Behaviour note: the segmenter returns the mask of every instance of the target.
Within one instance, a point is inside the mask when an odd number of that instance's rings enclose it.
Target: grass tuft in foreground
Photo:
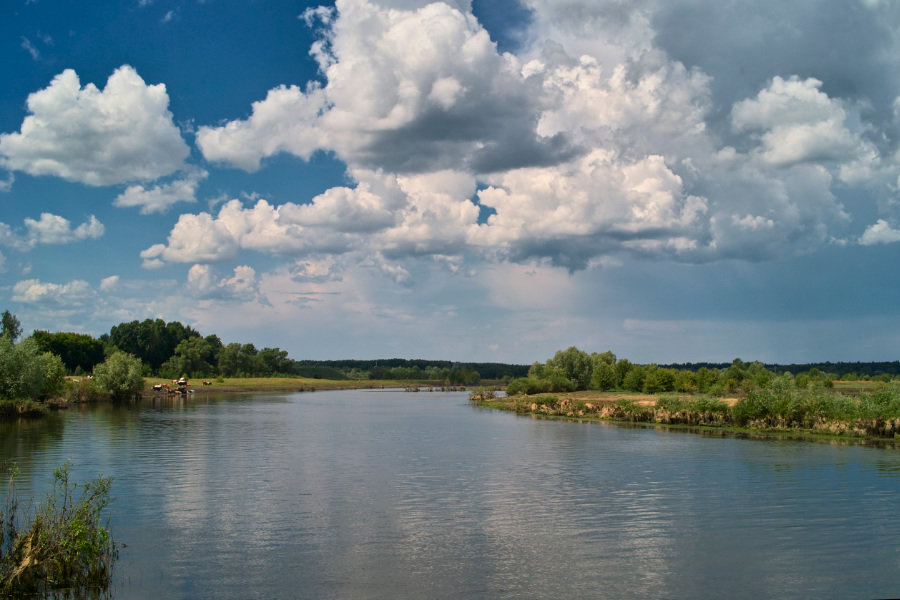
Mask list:
[[[29,523],[23,525],[24,518],[15,489],[15,471],[11,471],[5,506],[0,514],[0,597],[44,597],[48,596],[97,597],[108,591],[113,565],[118,556],[118,546],[112,539],[101,514],[110,502],[111,478],[103,477],[81,484],[70,482],[70,462],[54,470],[52,489],[43,502],[35,508]]]

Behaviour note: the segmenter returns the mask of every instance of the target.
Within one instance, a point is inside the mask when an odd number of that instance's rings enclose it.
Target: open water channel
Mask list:
[[[115,567],[114,598],[430,598],[721,598],[800,597],[865,598],[900,596],[900,460],[899,450],[788,441],[764,441],[711,437],[683,432],[535,419],[471,407],[464,393],[410,393],[386,391],[344,391],[269,395],[220,396],[200,392],[188,400],[147,401],[130,407],[97,406],[65,411],[45,420],[0,426],[0,468],[16,462],[21,472],[20,498],[43,492],[55,467],[72,458],[74,479],[114,476],[111,525],[115,539],[126,544]]]

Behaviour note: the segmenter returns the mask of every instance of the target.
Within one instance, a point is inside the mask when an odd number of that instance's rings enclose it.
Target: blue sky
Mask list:
[[[231,341],[282,347],[295,359],[398,357],[531,363],[571,344],[644,362],[759,360],[783,362],[895,360],[900,342],[900,284],[897,273],[900,226],[900,6],[885,0],[714,2],[698,0],[446,0],[339,0],[335,3],[132,0],[97,4],[42,0],[13,0],[0,6],[0,110],[0,306],[17,314],[25,328],[105,333],[118,322],[149,318],[175,319]]]

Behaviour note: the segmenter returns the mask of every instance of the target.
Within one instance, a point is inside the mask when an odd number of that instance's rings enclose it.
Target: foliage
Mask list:
[[[593,365],[590,386],[591,389],[602,390],[600,391],[614,389],[619,385],[618,374],[616,367],[616,356],[610,350],[603,353],[595,353],[591,356]]]
[[[173,356],[179,343],[186,339],[201,336],[198,332],[176,321],[167,323],[161,319],[152,320],[147,319],[142,322],[136,321],[125,323],[112,327],[106,341],[111,346],[136,357],[153,372],[157,372],[163,363]]]
[[[86,334],[63,332],[52,333],[40,330],[35,330],[32,335],[38,344],[42,351],[52,353],[60,357],[69,373],[73,373],[80,369],[81,372],[90,373],[95,366],[104,360],[104,345],[102,341]]]
[[[65,370],[60,358],[48,352],[42,352],[37,342],[32,338],[28,338],[14,345],[10,337],[0,337],[0,399],[15,400],[22,399],[43,400],[55,394],[62,389]]]
[[[403,359],[397,358],[371,360],[334,360],[316,361],[310,360],[294,361],[294,367],[329,367],[340,370],[350,379],[367,378],[374,368],[379,367],[380,374],[391,373],[390,379],[406,379],[394,376],[394,369],[399,368],[405,369],[408,374],[414,372],[418,374],[407,378],[435,381],[444,379],[439,374],[456,368],[465,370],[470,369],[477,372],[481,379],[500,380],[506,377],[512,378],[526,376],[528,369],[527,365],[495,363],[457,363],[445,360]]]
[[[43,502],[36,508],[29,524],[24,523],[15,488],[15,471],[10,474],[5,508],[0,516],[0,594],[20,596],[46,595],[55,590],[64,590],[76,598],[108,589],[113,565],[118,556],[117,544],[112,540],[107,524],[102,521],[104,509],[110,504],[111,478],[102,477],[80,485],[70,481],[70,462],[54,471],[52,488]]]
[[[673,370],[660,368],[656,365],[650,365],[645,370],[643,384],[641,388],[643,392],[652,394],[656,393],[674,391],[675,387],[676,372]]]
[[[296,363],[292,368],[292,374],[302,377],[314,379],[327,379],[334,380],[357,379],[368,378],[368,376],[361,373],[354,377],[349,377],[343,372],[333,367],[323,366],[304,366]]]
[[[105,398],[105,393],[99,389],[96,383],[92,378],[86,377],[82,377],[77,379],[70,379],[66,381],[63,392],[63,396],[67,402],[74,403],[89,403],[96,402]]]
[[[369,371],[367,377],[372,380],[413,380],[439,382],[445,385],[474,385],[480,382],[482,376],[474,368],[457,363],[453,363],[450,367],[441,368],[435,365],[430,365],[422,369],[417,365],[391,367],[376,365]],[[351,372],[344,377],[354,379],[358,378],[363,374]]]
[[[556,352],[553,358],[547,361],[547,367],[556,367],[564,377],[572,382],[575,390],[583,390],[588,388],[591,382],[593,367],[593,362],[590,356],[585,352],[580,350],[573,345],[565,350]]]
[[[549,359],[546,364],[534,363],[529,370],[527,377],[516,379],[507,385],[507,394],[512,395],[523,394],[554,393],[574,391],[576,387],[576,383],[566,376],[565,370]]]
[[[142,373],[142,364],[140,359],[121,351],[116,351],[105,361],[95,367],[93,374],[95,383],[100,390],[107,393],[116,401],[131,399],[143,389],[144,385]]]
[[[214,365],[217,361],[217,353],[221,347],[221,341],[216,347],[211,339],[197,336],[182,340],[175,348],[174,355],[161,365],[159,370],[161,375],[173,379],[185,375],[189,377],[205,377],[215,372]],[[216,336],[215,341],[219,341]]]
[[[8,310],[4,310],[0,319],[0,337],[7,338],[14,344],[22,332],[21,324],[18,318]]]

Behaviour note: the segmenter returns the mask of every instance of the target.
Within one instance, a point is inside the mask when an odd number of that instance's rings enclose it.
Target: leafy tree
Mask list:
[[[582,390],[587,389],[591,382],[591,378],[593,367],[593,363],[590,356],[586,352],[582,351],[572,345],[564,351],[558,351],[550,361],[548,361],[548,366],[554,366],[560,369],[563,375],[572,382],[577,390]]]
[[[35,330],[32,336],[38,343],[42,351],[51,352],[61,358],[67,370],[72,373],[79,369],[84,372],[91,372],[94,366],[104,360],[104,345],[102,341],[86,334],[66,332],[52,333],[40,330]]]
[[[225,376],[258,376],[266,374],[266,366],[261,356],[253,344],[230,343],[222,348],[218,353],[218,362],[219,374]]]
[[[719,380],[719,376],[717,372],[706,367],[701,367],[696,373],[696,378],[697,388],[700,393],[708,393],[712,387],[717,384]]]
[[[176,321],[168,323],[161,319],[147,319],[142,322],[134,321],[115,326],[111,329],[108,339],[108,343],[119,350],[131,354],[149,366],[151,372],[157,372],[164,362],[174,355],[176,346],[185,339],[200,336],[198,332]]]
[[[160,368],[160,373],[171,378],[175,378],[185,375],[192,377],[200,377],[212,374],[214,370],[212,363],[215,357],[215,353],[210,343],[207,339],[199,337],[193,337],[183,340],[176,346],[174,354]]]
[[[593,368],[590,388],[603,391],[614,389],[618,384],[616,367],[612,364],[601,360],[599,361],[595,360]]]
[[[662,369],[655,365],[649,365],[645,370],[645,374],[642,389],[643,393],[655,393],[673,391],[675,385],[676,371],[669,369]]]
[[[2,314],[2,319],[0,319],[0,337],[9,338],[11,342],[15,343],[22,331],[19,319],[8,310],[5,310]]]
[[[697,375],[691,371],[680,370],[676,372],[674,380],[674,389],[679,392],[686,393],[690,393],[698,391]]]
[[[642,365],[632,365],[625,375],[622,381],[622,385],[625,390],[636,392],[643,391],[644,385],[644,381],[646,377],[647,367]]]
[[[259,361],[261,362],[263,370],[266,374],[289,373],[291,362],[288,358],[288,352],[277,348],[264,348],[258,352]],[[417,375],[419,369],[414,369]]]
[[[93,374],[94,380],[99,389],[110,394],[113,400],[117,401],[126,400],[132,398],[144,388],[144,382],[142,374],[142,364],[139,358],[121,351],[115,351],[105,361],[94,368]]]
[[[473,385],[479,383],[480,379],[479,373],[473,369],[459,366],[456,366],[448,371],[445,381],[449,384],[454,385]]]
[[[754,361],[746,367],[746,378],[751,379],[755,386],[762,388],[769,387],[774,376],[772,372],[765,368],[763,364],[758,361]]]
[[[624,381],[626,376],[629,372],[634,366],[628,359],[619,359],[616,364],[617,380],[618,384],[624,386]]]
[[[59,392],[63,387],[65,369],[60,358],[52,353],[42,351],[37,342],[30,337],[17,344],[13,344],[10,336],[1,336],[0,341],[0,399],[28,399],[39,400],[48,398]]]

